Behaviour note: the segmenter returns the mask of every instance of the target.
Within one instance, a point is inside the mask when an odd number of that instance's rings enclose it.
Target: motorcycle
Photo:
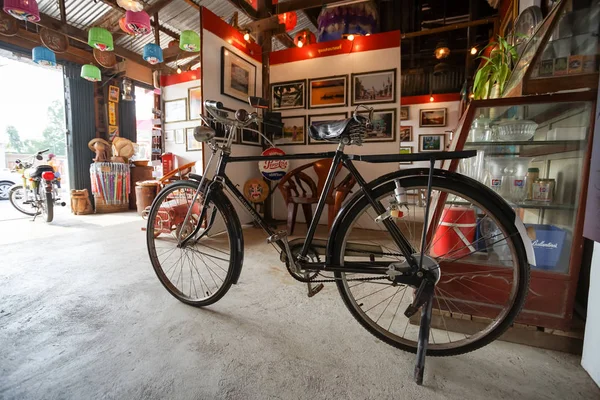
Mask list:
[[[35,159],[39,161],[43,160],[43,154],[49,151],[48,149],[37,152],[30,161],[15,160],[16,166],[15,171],[21,174],[23,183],[12,186],[9,192],[9,199],[12,205],[19,211],[35,218],[40,215],[43,215],[45,221],[50,223],[53,219],[54,209],[54,205],[65,206],[66,202],[61,202],[59,197],[58,190],[60,178],[55,175],[52,165],[40,165],[34,166]]]

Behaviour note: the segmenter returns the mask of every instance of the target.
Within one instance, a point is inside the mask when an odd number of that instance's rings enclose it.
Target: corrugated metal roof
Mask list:
[[[81,29],[86,29],[93,26],[94,22],[103,16],[113,8],[100,1],[96,2],[92,0],[65,0],[65,7],[67,18],[67,23]],[[57,0],[38,0],[38,5],[40,12],[48,15],[56,19],[60,19],[60,12]]]

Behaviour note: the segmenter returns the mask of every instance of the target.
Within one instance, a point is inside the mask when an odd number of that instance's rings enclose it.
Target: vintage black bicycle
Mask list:
[[[336,152],[276,156],[230,156],[235,131],[259,122],[258,109],[264,107],[264,99],[250,98],[258,112],[226,109],[221,102],[206,101],[203,125],[195,128],[195,139],[207,143],[212,151],[204,176],[190,174],[190,180],[176,182],[164,188],[154,201],[148,215],[147,242],[151,262],[159,279],[169,293],[186,304],[201,307],[217,302],[240,277],[244,254],[243,234],[239,219],[229,197],[237,199],[266,233],[293,278],[308,285],[308,296],[316,294],[325,282],[335,283],[346,306],[362,326],[378,338],[397,348],[418,354],[413,377],[422,385],[425,355],[448,356],[462,354],[486,345],[500,336],[511,324],[523,306],[528,290],[530,266],[535,264],[532,246],[523,224],[508,204],[489,188],[468,177],[434,167],[436,161],[461,159],[475,156],[474,151],[373,155],[351,155],[343,153],[346,145],[360,145],[371,128],[372,108],[367,114],[354,112],[352,117],[343,121],[325,122],[310,127],[311,139],[338,143]],[[227,177],[226,168],[229,163],[327,158],[334,158],[306,237],[289,240],[285,231],[275,232]],[[315,233],[329,192],[334,184],[336,168],[344,164],[360,187],[338,213],[327,239],[314,239]],[[428,161],[430,167],[406,169],[387,174],[367,184],[354,163],[397,163],[403,161]],[[215,123],[225,127],[225,138],[215,139]]]

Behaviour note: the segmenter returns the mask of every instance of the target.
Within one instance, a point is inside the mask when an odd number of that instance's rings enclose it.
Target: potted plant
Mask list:
[[[480,53],[478,58],[486,61],[479,69],[475,75],[473,89],[474,99],[480,99],[495,98],[500,97],[503,91],[505,83],[509,76],[513,64],[517,58],[517,52],[514,46],[510,45],[505,38],[498,36],[497,41],[491,41]],[[489,48],[491,48],[488,57],[484,55]]]

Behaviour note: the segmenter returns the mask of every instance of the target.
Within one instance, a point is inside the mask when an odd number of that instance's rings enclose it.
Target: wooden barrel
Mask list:
[[[136,197],[136,202],[137,212],[140,216],[145,209],[151,205],[158,192],[158,181],[143,181],[141,182],[137,182],[135,187]]]

